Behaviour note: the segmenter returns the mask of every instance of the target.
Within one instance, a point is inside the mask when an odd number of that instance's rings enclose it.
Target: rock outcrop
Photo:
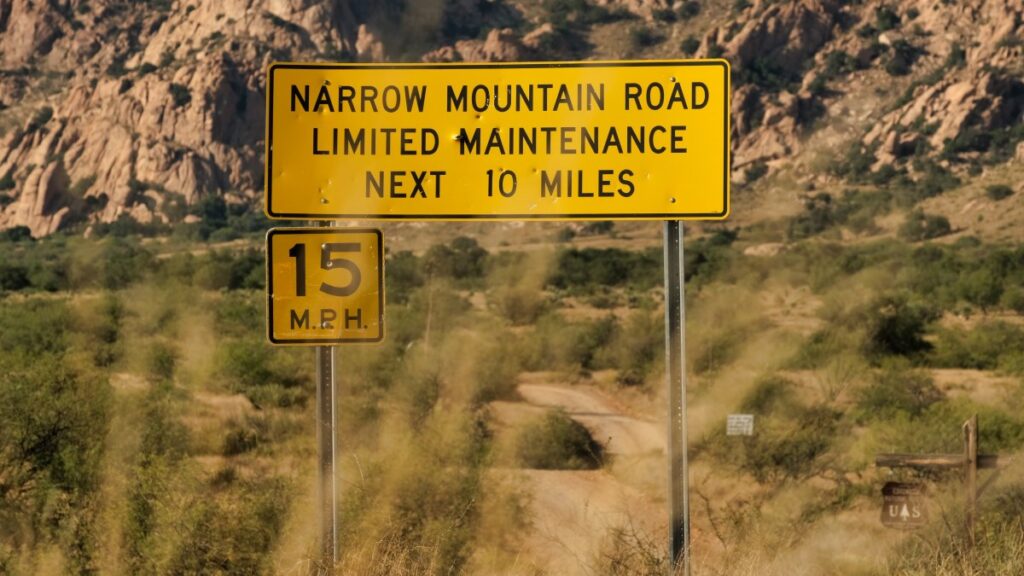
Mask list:
[[[587,35],[587,26],[623,27],[623,20],[583,24],[542,22],[535,9],[512,0],[449,0],[404,5],[338,0],[179,0],[130,4],[119,0],[0,0],[0,229],[21,225],[41,236],[75,223],[108,222],[124,217],[153,222],[174,222],[188,217],[186,208],[212,193],[256,205],[261,194],[266,65],[275,60],[404,61],[451,62],[544,59],[570,41],[582,45],[612,36]],[[729,58],[733,68],[733,161],[740,179],[748,167],[777,164],[801,150],[818,121],[843,112],[829,103],[844,91],[868,93],[876,82],[903,82],[910,87],[898,102],[880,104],[888,112],[872,115],[858,137],[881,165],[923,153],[938,155],[957,145],[969,154],[994,130],[1019,124],[1024,113],[1024,8],[1018,0],[986,0],[841,3],[837,0],[756,0],[722,18],[702,15],[717,25],[703,36],[696,55]],[[664,14],[686,8],[680,0],[589,0],[611,12],[636,14],[625,26],[674,26]],[[1015,140],[1005,144],[1007,159],[1024,154]],[[664,33],[662,42],[679,42],[675,34]],[[576,6],[570,12],[576,20],[586,9]]]

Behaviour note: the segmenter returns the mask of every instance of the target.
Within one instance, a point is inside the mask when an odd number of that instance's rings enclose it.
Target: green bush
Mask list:
[[[548,304],[544,294],[539,290],[527,287],[506,287],[492,290],[490,294],[490,299],[500,314],[510,321],[513,325],[520,326],[533,324],[547,308]]]
[[[170,83],[170,91],[172,98],[175,107],[179,108],[188,105],[192,99],[191,93],[188,87],[177,83]]]
[[[825,407],[801,407],[795,404],[787,408],[787,415],[759,415],[756,419],[756,433],[752,436],[737,438],[725,436],[724,421],[720,430],[711,437],[704,446],[717,461],[730,464],[752,475],[761,484],[776,484],[788,480],[800,480],[816,473],[821,469],[820,458],[828,452],[838,431],[841,414]]]
[[[550,410],[542,417],[528,424],[521,432],[517,440],[517,454],[521,464],[528,468],[552,470],[578,470],[599,468],[603,462],[602,448],[591,436],[587,429],[560,410]]]
[[[780,376],[768,376],[759,379],[755,384],[753,389],[745,396],[740,405],[740,412],[749,413],[761,416],[777,415],[786,416],[794,414],[800,409],[794,393],[794,385],[792,381]]]
[[[698,16],[701,11],[701,4],[695,0],[689,0],[682,3],[682,4],[678,9],[678,17],[685,20]]]
[[[180,540],[167,568],[167,574],[203,574],[216,567],[216,572],[225,576],[262,575],[274,573],[274,567],[270,555],[281,536],[288,510],[292,490],[289,484],[282,479],[270,478],[242,482],[235,496],[231,498],[225,496],[203,499],[184,512],[185,520]]]
[[[173,378],[177,361],[177,353],[175,349],[168,344],[161,341],[155,341],[150,345],[147,360],[147,371],[150,377],[154,379],[168,381]]]
[[[789,223],[788,238],[792,240],[804,239],[821,233],[836,223],[833,213],[832,196],[826,193],[820,193],[807,198],[804,202],[805,212],[793,218]]]
[[[886,362],[882,369],[875,374],[871,383],[856,393],[856,411],[858,419],[862,421],[874,420],[879,421],[895,418],[901,413],[910,417],[917,417],[932,405],[942,400],[945,396],[935,385],[929,373],[923,370],[913,369],[906,360]]]
[[[1003,291],[1003,281],[997,272],[987,267],[982,267],[977,269],[961,274],[956,285],[957,291],[961,298],[985,311],[998,303]]]
[[[990,370],[1004,369],[1015,367],[1016,357],[1024,348],[1024,328],[1000,321],[982,323],[969,331],[943,329],[938,332],[934,349],[929,356],[929,360],[934,366],[946,368],[956,368]]]
[[[1024,315],[1024,289],[1015,287],[1012,287],[1005,290],[1001,298],[1000,304],[1004,307],[1013,311],[1020,315]]]
[[[49,106],[43,106],[33,115],[26,129],[27,132],[31,133],[36,131],[42,127],[52,119],[53,115],[53,108]]]
[[[10,264],[0,261],[0,295],[5,291],[19,291],[31,286],[28,270],[26,267],[16,264]]]
[[[234,456],[252,451],[261,444],[267,442],[269,438],[269,426],[266,417],[249,417],[241,422],[233,420],[228,424],[228,431],[224,438],[222,452],[223,456]]]
[[[640,252],[627,251],[615,248],[605,249],[586,248],[582,249],[570,248],[559,253],[556,264],[548,281],[548,285],[560,289],[584,292],[591,291],[598,287],[618,287],[629,286],[638,291],[644,291],[659,285],[662,281],[662,267],[660,250],[650,249]]]
[[[924,337],[927,327],[938,318],[939,314],[935,307],[910,299],[906,294],[892,294],[878,297],[873,300],[862,310],[859,323],[867,329],[867,354],[877,359],[884,356],[894,355],[911,357],[929,350],[932,346]]]
[[[908,215],[905,221],[901,226],[899,230],[900,237],[908,241],[914,242],[937,238],[952,233],[951,225],[946,217],[939,215],[933,215],[925,214],[923,211],[917,210]]]
[[[685,56],[692,56],[696,53],[700,46],[700,40],[691,34],[683,40],[680,45],[680,51]]]
[[[826,55],[825,61],[824,74],[826,78],[831,79],[842,77],[850,73],[856,69],[856,60],[843,50],[833,50]]]
[[[882,32],[899,28],[901,23],[901,18],[893,9],[886,5],[882,5],[875,9],[875,26],[879,32]]]
[[[985,190],[987,197],[994,201],[1000,201],[1013,195],[1014,193],[1013,189],[1009,186],[1004,184],[995,184],[993,185],[988,185]]]
[[[606,337],[608,342],[595,353],[594,362],[596,366],[617,368],[620,383],[628,385],[638,385],[643,383],[649,374],[660,366],[664,353],[664,315],[643,310],[636,310],[619,326],[614,328]]]
[[[746,170],[746,179],[747,183],[751,183],[755,182],[767,174],[769,169],[767,163],[763,161],[756,161]]]
[[[646,48],[653,46],[661,42],[664,39],[659,34],[645,26],[640,25],[630,29],[629,36],[630,44],[634,50]]]

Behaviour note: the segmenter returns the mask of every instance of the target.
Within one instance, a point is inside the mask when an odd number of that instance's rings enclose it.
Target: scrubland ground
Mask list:
[[[885,236],[846,245],[819,234],[765,253],[753,249],[767,232],[720,229],[693,234],[687,246],[688,374],[694,563],[697,574],[1002,574],[1020,571],[1024,483],[1017,454],[1024,445],[1024,325],[1020,302],[1024,257],[1019,246],[968,239],[950,243],[913,243]],[[381,344],[340,349],[342,574],[662,574],[666,568],[665,394],[660,250],[630,246],[632,236],[657,238],[657,225],[580,226],[572,238],[554,224],[526,227],[539,241],[527,251],[461,236],[417,251],[391,249],[388,259],[387,339]],[[212,249],[116,237],[6,241],[2,325],[2,564],[6,574],[200,574],[305,574],[315,566],[313,355],[308,348],[270,348],[263,339],[262,257],[252,241]],[[876,469],[872,459],[879,452],[957,452],[960,448],[960,422],[979,413],[982,450],[1008,462],[984,491],[977,547],[966,546],[958,476]],[[917,479],[928,486],[930,524],[912,535],[880,525],[880,485],[892,479]],[[754,437],[726,437],[724,417],[737,412],[756,415]],[[423,229],[395,226],[386,232],[398,248]]]

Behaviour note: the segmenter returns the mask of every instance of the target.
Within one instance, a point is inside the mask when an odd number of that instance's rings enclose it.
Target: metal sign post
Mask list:
[[[317,346],[316,351],[317,377],[317,431],[319,464],[318,469],[318,490],[320,538],[320,557],[321,569],[317,572],[324,576],[333,576],[335,565],[338,561],[337,486],[337,422],[335,385],[335,376],[337,364],[336,347],[330,346]]]
[[[977,499],[978,449],[978,416],[975,414],[963,424],[962,428],[964,436],[964,456],[966,504],[965,509],[965,518],[969,541],[972,547],[975,543],[975,526],[977,514]]]
[[[680,567],[686,576],[690,575],[690,537],[686,417],[685,315],[684,266],[684,230],[681,221],[665,221],[664,228],[665,312],[667,378],[669,407],[668,432],[670,540],[670,574],[677,574]]]

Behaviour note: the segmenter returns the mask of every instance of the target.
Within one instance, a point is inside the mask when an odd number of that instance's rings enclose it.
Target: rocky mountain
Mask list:
[[[350,60],[499,61],[570,58],[724,56],[734,64],[734,165],[737,180],[787,165],[822,130],[848,112],[849,101],[870,101],[868,114],[847,119],[855,128],[835,166],[844,179],[899,177],[911,182],[943,175],[974,174],[985,166],[1024,160],[1024,6],[1017,0],[916,0],[896,3],[825,0],[692,1],[646,0],[455,0],[362,2],[354,0],[0,0],[0,229],[26,225],[35,237],[121,219],[172,224],[192,218],[191,207],[208,195],[220,195],[230,204],[260,205],[263,174],[264,69],[272,60]],[[895,97],[879,86],[902,88]]]

